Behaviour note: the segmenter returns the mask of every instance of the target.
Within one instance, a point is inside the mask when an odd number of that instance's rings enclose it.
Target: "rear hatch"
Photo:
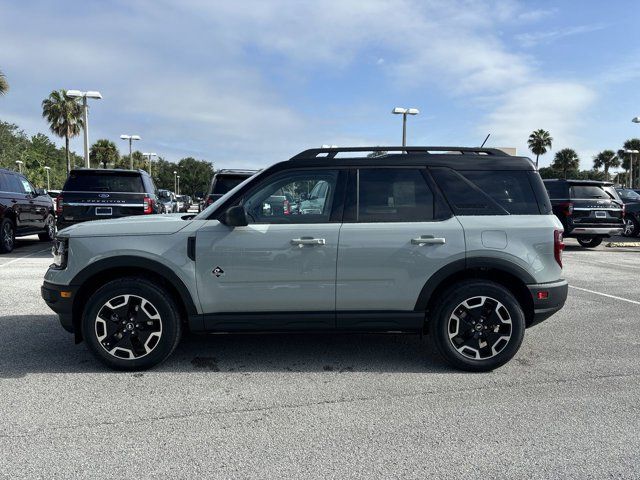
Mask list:
[[[145,192],[141,175],[137,172],[117,171],[110,171],[81,170],[72,172],[66,182],[61,194],[62,202],[58,207],[60,221],[72,223],[93,220],[113,218],[144,214],[149,200]]]
[[[220,198],[252,175],[253,174],[220,174],[215,176],[212,187],[212,190],[207,199],[207,205],[211,204]]]
[[[623,204],[612,187],[590,184],[586,184],[572,183],[569,188],[570,200],[573,205],[573,213],[572,218],[574,226],[587,227],[587,226],[602,227],[619,227],[623,225]]]

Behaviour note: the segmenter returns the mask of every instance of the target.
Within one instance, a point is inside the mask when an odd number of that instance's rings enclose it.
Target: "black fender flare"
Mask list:
[[[138,268],[153,272],[161,277],[177,290],[185,306],[188,315],[197,315],[197,310],[196,305],[190,292],[184,283],[172,269],[156,261],[142,257],[134,256],[122,256],[105,258],[90,264],[75,275],[70,284],[79,288],[88,280],[101,272],[121,268],[134,269]]]
[[[507,260],[493,257],[472,257],[455,261],[443,267],[431,276],[424,285],[418,297],[414,310],[424,312],[432,295],[445,279],[451,276],[468,270],[485,268],[505,272],[521,280],[525,285],[530,284],[535,284],[536,282],[533,276],[523,268],[516,264]]]

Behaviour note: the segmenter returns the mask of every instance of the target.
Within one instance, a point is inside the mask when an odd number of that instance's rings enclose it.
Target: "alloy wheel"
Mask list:
[[[634,220],[628,219],[625,221],[624,234],[626,236],[632,236],[634,233],[635,229],[635,225],[633,221]]]
[[[137,295],[119,295],[106,302],[100,309],[95,321],[95,329],[96,337],[101,346],[110,354],[118,358],[131,360],[141,358],[149,354],[156,348],[162,335],[162,320],[158,310],[151,302]]]
[[[55,221],[53,216],[49,215],[47,218],[45,226],[48,235],[50,239],[54,239],[55,238],[56,230]]]
[[[2,236],[2,241],[4,246],[7,251],[12,251],[14,244],[14,238],[13,227],[10,222],[6,222],[3,227]]]
[[[502,303],[493,298],[485,296],[475,296],[463,301],[453,310],[448,322],[448,333],[449,339],[454,348],[464,357],[475,360],[486,360],[499,354],[509,343],[512,333],[512,320],[508,310]]]

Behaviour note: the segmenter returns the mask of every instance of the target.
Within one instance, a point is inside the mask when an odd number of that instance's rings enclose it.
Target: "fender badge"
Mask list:
[[[215,276],[219,278],[219,277],[224,275],[224,271],[220,266],[216,266],[213,270],[212,272]]]

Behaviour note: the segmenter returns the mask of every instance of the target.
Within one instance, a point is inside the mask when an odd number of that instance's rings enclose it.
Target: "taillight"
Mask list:
[[[63,198],[60,194],[56,199],[56,215],[61,215],[63,211]]]
[[[211,205],[213,203],[213,199],[209,197],[207,197],[206,203],[207,205]]]
[[[153,209],[154,203],[152,199],[145,195],[144,200],[144,214],[149,214],[153,213]]]
[[[562,269],[563,264],[562,263],[562,253],[565,247],[563,240],[563,233],[559,230],[554,230],[554,256],[556,261]]]
[[[283,205],[284,215],[289,215],[290,213],[290,203],[288,200],[284,200]]]
[[[574,207],[572,202],[565,202],[558,205],[562,208],[565,215],[566,216],[572,216]]]

